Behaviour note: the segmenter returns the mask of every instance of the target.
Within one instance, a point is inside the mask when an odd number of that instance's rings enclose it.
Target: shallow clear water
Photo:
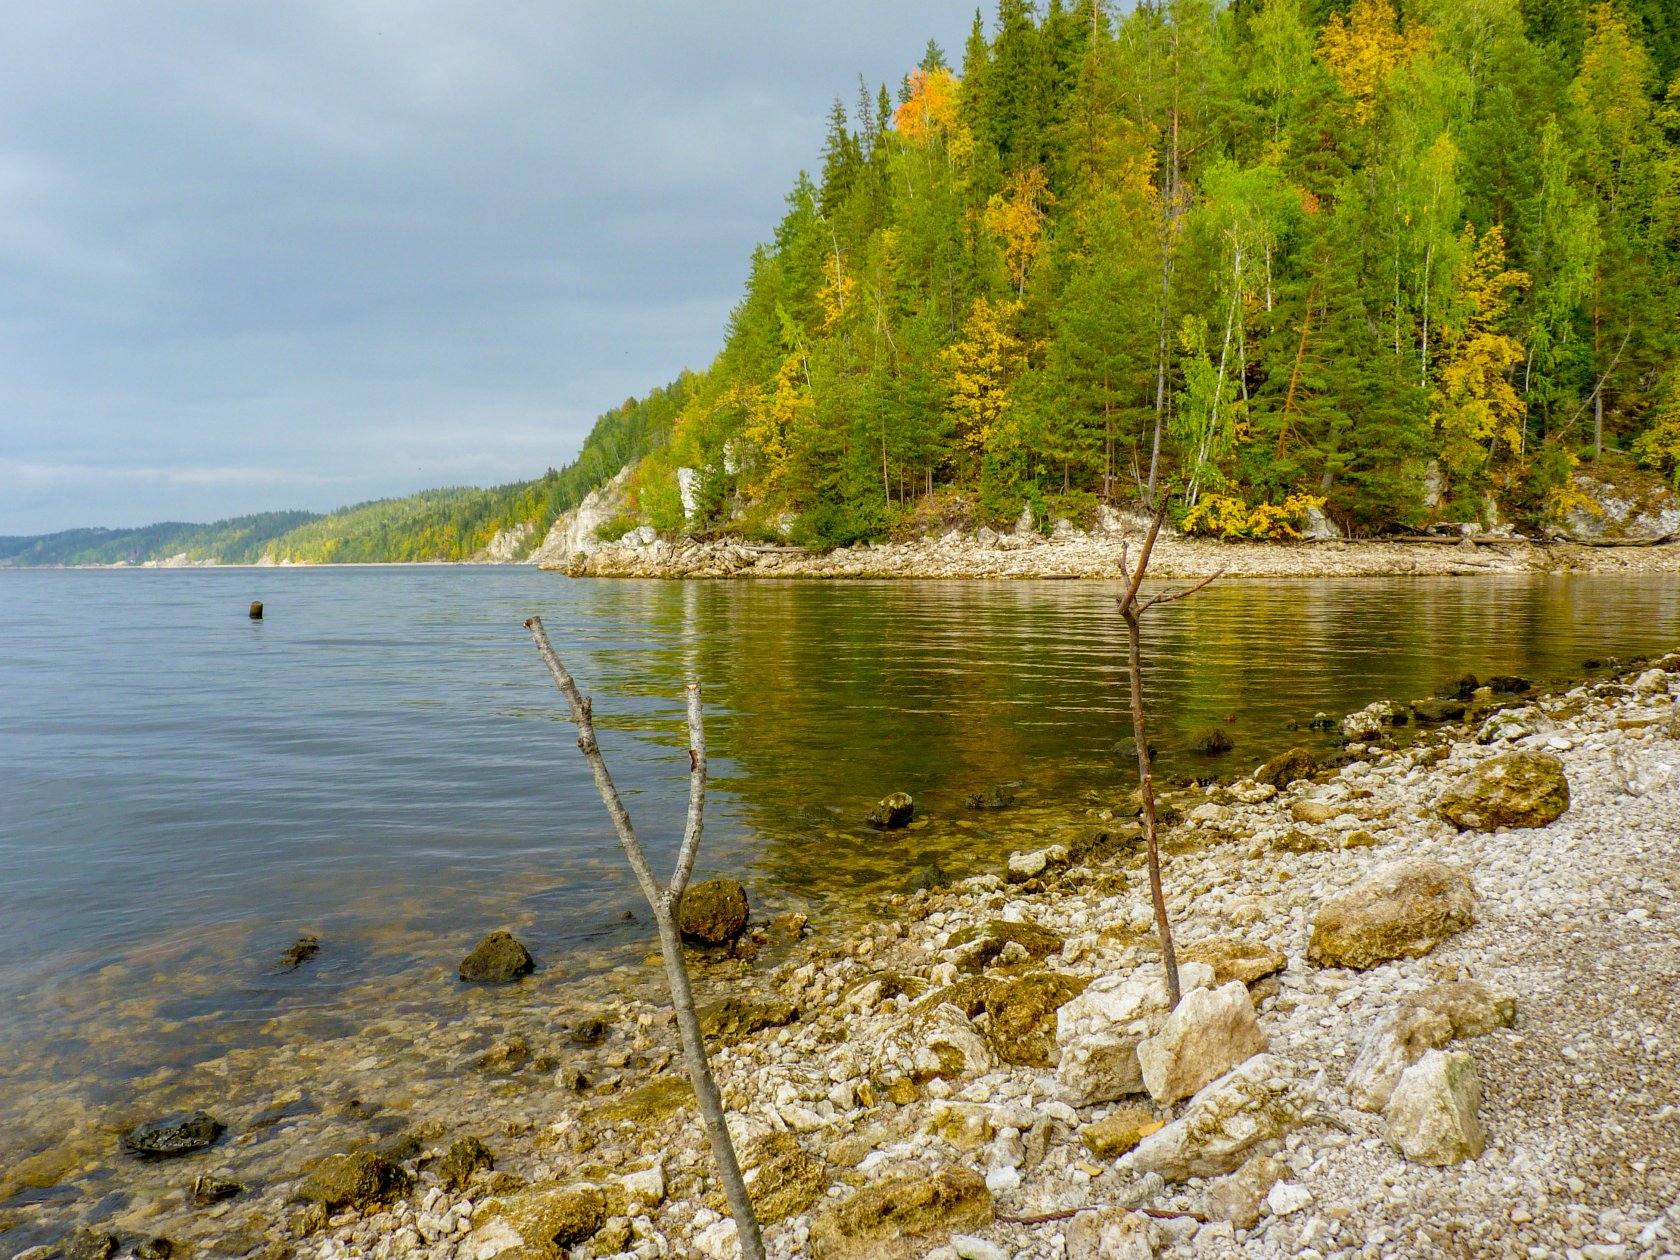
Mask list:
[[[577,582],[526,568],[422,568],[0,572],[0,1097],[96,1070],[114,1095],[155,1067],[257,1039],[276,1010],[316,1010],[324,1026],[355,1018],[340,996],[378,980],[417,1003],[449,1001],[454,963],[484,930],[511,924],[548,968],[579,972],[642,955],[650,938],[634,891],[549,679],[520,624],[535,611],[594,703],[608,758],[651,848],[667,857],[681,822],[687,767],[679,697],[688,674],[704,679],[714,780],[699,875],[740,875],[760,910],[800,904],[833,920],[932,858],[956,875],[1038,840],[1048,812],[1130,786],[1114,742],[1127,734],[1123,638],[1108,583]],[[1511,578],[1222,583],[1149,616],[1147,678],[1163,775],[1246,770],[1290,744],[1324,739],[1290,725],[1391,695],[1414,699],[1465,670],[1543,679],[1577,671],[1583,658],[1665,651],[1680,625],[1680,584],[1665,578]],[[882,836],[860,822],[873,800],[900,788],[916,795],[922,827]],[[964,794],[995,782],[1019,784],[1020,810],[978,815],[962,808]],[[1221,722],[1237,750],[1213,760],[1184,751],[1191,731]],[[320,957],[296,972],[277,972],[278,955],[303,932],[322,937]],[[118,1023],[133,1035],[114,1058],[108,1035]],[[244,615],[253,597],[268,605],[261,624]]]

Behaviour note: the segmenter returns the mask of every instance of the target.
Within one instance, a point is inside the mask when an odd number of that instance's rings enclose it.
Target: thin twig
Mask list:
[[[1132,1207],[1122,1204],[1087,1204],[1079,1207],[1046,1213],[1020,1216],[999,1214],[993,1218],[1000,1223],[1035,1225],[1070,1219],[1084,1212],[1116,1209],[1136,1212],[1155,1219],[1167,1219],[1186,1218],[1206,1223],[1207,1217],[1191,1211],[1179,1211],[1142,1207]]]
[[[700,685],[692,681],[687,688],[687,719],[690,741],[690,785],[687,821],[677,863],[668,886],[659,887],[601,753],[593,725],[591,700],[583,697],[553,649],[540,618],[533,616],[523,623],[568,703],[579,732],[577,743],[590,766],[602,800],[614,822],[619,838],[654,916],[688,1074],[738,1234],[741,1260],[764,1260],[765,1250],[757,1218],[748,1194],[727,1125],[722,1099],[710,1068],[685,958],[678,916],[703,829],[703,802],[707,771]]]
[[[1222,568],[1193,586],[1174,592],[1164,592],[1154,596],[1144,604],[1140,612],[1146,612],[1157,605],[1170,603],[1194,594],[1203,589],[1224,575],[1226,570]]]

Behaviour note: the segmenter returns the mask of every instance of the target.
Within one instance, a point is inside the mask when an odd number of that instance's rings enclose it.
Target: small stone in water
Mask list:
[[[189,1193],[189,1200],[193,1206],[202,1207],[210,1206],[236,1196],[244,1191],[244,1185],[231,1179],[210,1175],[200,1175],[194,1182]]]
[[[526,948],[508,932],[500,930],[487,934],[462,961],[458,970],[461,980],[493,983],[510,983],[535,970],[534,961]]]
[[[597,1015],[581,1017],[571,1027],[571,1037],[574,1042],[587,1046],[598,1045],[607,1035],[610,1025],[609,1020]]]
[[[225,1126],[205,1112],[195,1111],[172,1114],[139,1124],[125,1132],[121,1138],[122,1145],[130,1152],[139,1155],[156,1157],[182,1155],[208,1147],[225,1132]]]
[[[280,969],[288,971],[295,970],[315,956],[320,950],[319,938],[311,934],[301,936],[282,954],[279,964]]]

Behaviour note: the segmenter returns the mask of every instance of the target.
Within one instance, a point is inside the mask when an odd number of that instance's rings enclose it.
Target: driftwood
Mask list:
[[[1646,548],[1667,545],[1680,540],[1680,532],[1672,532],[1663,536],[1651,539],[1625,540],[1575,540],[1574,545],[1595,548]]]
[[[680,902],[692,873],[702,832],[707,765],[699,682],[689,682],[686,693],[690,764],[689,802],[685,829],[671,881],[662,887],[656,880],[600,750],[592,721],[592,701],[584,696],[555,653],[538,616],[523,623],[569,706],[578,731],[577,743],[591,769],[601,799],[611,817],[626,856],[654,916],[687,1070],[736,1227],[742,1260],[764,1260],[764,1244],[727,1126],[722,1100],[710,1068],[686,963],[678,920]]]
[[[1128,588],[1116,601],[1128,631],[1131,713],[1140,774],[1140,791],[1152,901],[1166,976],[1170,1006],[1175,1009],[1181,997],[1177,960],[1161,880],[1151,760],[1144,713],[1142,688],[1141,615],[1157,605],[1172,602],[1200,591],[1223,574],[1222,570],[1187,588],[1159,593],[1140,603],[1139,593],[1155,543],[1167,515],[1164,496],[1144,541],[1135,571],[1128,564],[1128,543],[1121,544],[1120,569]]]

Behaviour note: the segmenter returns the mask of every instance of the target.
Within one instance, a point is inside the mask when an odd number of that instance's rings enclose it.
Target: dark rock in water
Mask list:
[[[1300,779],[1309,779],[1319,768],[1316,760],[1309,750],[1299,747],[1294,747],[1268,761],[1255,772],[1255,781],[1281,789]]]
[[[965,796],[965,806],[970,809],[985,810],[993,810],[1007,808],[1015,803],[1015,796],[1001,787],[993,786]]]
[[[249,616],[251,620],[263,620],[264,608],[262,601],[252,601],[249,607]]]
[[[173,1255],[175,1248],[172,1240],[162,1236],[155,1236],[142,1241],[135,1250],[136,1260],[168,1260]]]
[[[1103,861],[1116,855],[1130,852],[1141,839],[1141,830],[1134,824],[1116,824],[1109,827],[1091,827],[1084,830],[1068,844],[1070,862]]]
[[[749,908],[744,888],[738,881],[731,879],[716,879],[694,885],[685,891],[679,908],[678,925],[684,935],[708,945],[724,944],[740,934],[748,922]]]
[[[759,1002],[731,996],[701,1008],[698,1013],[703,1032],[709,1037],[727,1042],[737,1040],[768,1027],[782,1027],[797,1019],[797,1008],[788,1002],[777,1000]]]
[[[1519,676],[1498,675],[1489,679],[1487,684],[1497,693],[1510,694],[1522,694],[1532,689],[1532,683],[1528,680]]]
[[[64,1254],[66,1260],[108,1260],[116,1254],[121,1245],[119,1237],[112,1233],[82,1227],[77,1229],[65,1245]]]
[[[204,1111],[176,1113],[136,1125],[121,1135],[122,1145],[131,1153],[148,1157],[176,1156],[190,1153],[212,1145],[225,1132],[225,1126]]]
[[[1437,689],[1436,696],[1442,699],[1468,699],[1481,684],[1475,675],[1467,672],[1456,679],[1446,683]]]
[[[319,937],[309,934],[300,936],[282,955],[279,961],[280,969],[288,971],[295,970],[303,964],[313,958],[320,950]]]
[[[1582,668],[1589,670],[1595,670],[1600,668],[1604,665],[1603,661],[1597,658],[1587,658],[1582,661]]]
[[[1229,733],[1220,726],[1207,726],[1194,733],[1190,740],[1191,751],[1205,755],[1217,755],[1230,751],[1235,745]]]
[[[570,1034],[572,1041],[580,1045],[593,1046],[600,1044],[607,1036],[611,1026],[611,1021],[599,1015],[582,1016],[571,1025]]]
[[[516,1035],[493,1047],[478,1058],[473,1065],[476,1070],[491,1073],[512,1073],[523,1067],[531,1058],[532,1052],[528,1042],[523,1036]]]
[[[946,872],[936,863],[930,862],[916,869],[900,888],[900,892],[909,893],[933,890],[948,882],[949,878]]]
[[[1112,748],[1113,753],[1122,760],[1129,763],[1136,761],[1138,752],[1136,739],[1132,737],[1127,737],[1117,741]],[[1151,742],[1147,747],[1147,753],[1151,763],[1157,757],[1157,747]]]
[[[534,961],[525,946],[503,929],[487,934],[460,964],[459,975],[462,980],[489,983],[510,983],[534,971]]]
[[[1310,730],[1333,730],[1337,729],[1338,724],[1336,719],[1326,712],[1318,711],[1308,724]]]
[[[898,829],[908,825],[914,814],[914,800],[908,793],[896,792],[882,798],[864,819],[869,826],[884,830]]]
[[[345,1207],[363,1208],[388,1201],[407,1192],[413,1180],[403,1169],[375,1151],[363,1150],[348,1154],[332,1155],[321,1161],[298,1188],[297,1197],[305,1202],[319,1204],[330,1213]]]
[[[402,1163],[415,1159],[421,1155],[425,1149],[425,1141],[419,1133],[413,1130],[406,1130],[395,1135],[381,1144],[376,1148],[379,1154],[394,1163]]]
[[[567,1089],[574,1093],[581,1094],[590,1088],[591,1082],[586,1073],[575,1065],[562,1070],[560,1074],[560,1082]]]
[[[490,1170],[494,1168],[494,1159],[491,1150],[477,1137],[467,1137],[454,1143],[437,1166],[436,1171],[445,1184],[457,1190],[464,1189],[475,1173],[481,1170]]]
[[[237,1196],[245,1190],[245,1186],[237,1181],[213,1175],[200,1175],[194,1182],[188,1194],[188,1202],[195,1207],[207,1207]]]
[[[1456,720],[1463,717],[1467,710],[1466,703],[1457,699],[1435,698],[1418,702],[1412,706],[1414,715],[1420,723],[1434,724]]]

